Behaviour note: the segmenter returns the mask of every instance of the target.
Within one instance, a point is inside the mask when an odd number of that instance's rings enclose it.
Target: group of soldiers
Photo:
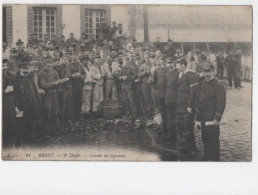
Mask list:
[[[80,125],[82,120],[89,115],[99,116],[100,103],[104,101],[124,101],[126,105],[126,117],[134,120],[143,115],[150,117],[161,115],[162,121],[162,127],[158,130],[162,138],[176,141],[178,150],[191,154],[195,152],[194,124],[196,120],[201,122],[202,136],[205,149],[205,160],[219,160],[219,124],[226,105],[226,93],[223,85],[215,77],[217,69],[208,57],[197,50],[192,51],[191,55],[183,56],[181,50],[173,47],[173,41],[169,40],[164,46],[159,43],[138,44],[135,39],[127,37],[120,28],[114,33],[115,37],[96,40],[86,40],[84,32],[79,40],[75,39],[72,32],[66,42],[63,35],[59,39],[52,35],[50,41],[48,35],[41,41],[37,40],[37,36],[33,34],[25,49],[24,43],[20,39],[16,43],[16,48],[11,49],[9,58],[3,60],[3,141],[4,145],[12,144],[21,145],[28,143],[36,139],[48,139],[54,135],[62,134],[65,126],[72,131],[77,129],[84,130],[87,123]]]

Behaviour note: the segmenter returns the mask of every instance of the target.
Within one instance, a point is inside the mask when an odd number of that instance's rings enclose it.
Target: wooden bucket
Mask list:
[[[105,101],[101,102],[100,107],[101,112],[103,117],[107,118],[109,119],[123,117],[121,116],[125,115],[125,103],[123,101],[117,100],[112,100],[108,101]]]

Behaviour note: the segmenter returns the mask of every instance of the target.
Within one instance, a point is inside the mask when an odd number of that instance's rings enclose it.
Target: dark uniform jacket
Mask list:
[[[49,70],[45,69],[39,73],[38,78],[38,84],[40,88],[45,90],[45,94],[53,94],[57,92],[57,86],[53,83],[59,79],[59,76],[57,72],[53,69]]]
[[[165,74],[165,85],[166,89],[165,96],[165,105],[168,106],[175,106],[177,101],[177,83],[179,75],[179,73],[177,69],[172,69],[174,70],[168,70]]]
[[[197,104],[197,97],[198,81],[198,77],[196,73],[192,71],[187,71],[178,79],[177,86],[177,107],[176,112],[179,113],[186,113],[187,111],[187,107],[192,108],[196,108]]]
[[[24,76],[19,73],[18,73],[16,77],[13,82],[14,91],[17,102],[17,106],[19,109],[20,110],[26,110],[27,107],[32,105],[36,106],[39,105],[39,96],[37,88],[34,81],[32,77],[32,75]]]
[[[215,119],[218,121],[220,121],[224,112],[224,111],[226,104],[226,92],[224,86],[215,78],[214,77],[211,81],[202,80],[200,84],[199,95],[198,94],[199,100],[198,107],[197,120],[201,122],[213,121]]]
[[[6,74],[12,79],[16,76],[19,71],[19,69],[17,61],[13,59],[10,59],[7,64],[7,70]]]
[[[60,64],[60,66],[58,70],[59,77],[60,79],[67,78],[71,78],[72,73],[71,70],[72,72],[71,68],[71,64],[67,63],[69,64],[65,64],[64,63]],[[70,80],[62,84],[62,87],[67,88],[71,88],[72,86],[72,85]]]
[[[225,58],[225,62],[224,63],[226,64],[224,64],[227,69],[232,71],[233,69],[234,71],[237,65],[237,61],[235,59],[234,55],[229,55]]]
[[[3,98],[3,114],[7,111],[14,112],[15,110],[16,103],[14,95],[14,92],[5,93],[5,88],[6,90],[7,86],[13,86],[8,77],[4,74],[3,75],[3,89],[2,87],[3,91],[2,90]]]
[[[127,79],[125,80],[121,80],[121,84],[124,85],[128,85],[132,86],[134,80],[137,76],[137,69],[136,65],[131,64],[129,65],[125,65],[125,66],[121,68],[121,72],[120,75],[123,76],[127,76]]]
[[[160,66],[162,67],[157,67],[154,72],[154,74],[153,81],[155,86],[156,84],[157,88],[157,97],[162,98],[166,97],[165,96],[166,87],[165,84],[165,74],[168,70],[168,68],[164,66]]]
[[[18,52],[17,61],[19,63],[26,62],[30,62],[32,59],[29,55],[27,51],[23,50],[20,52]]]

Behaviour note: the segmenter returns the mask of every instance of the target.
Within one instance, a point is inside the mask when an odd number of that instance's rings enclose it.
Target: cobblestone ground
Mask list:
[[[252,116],[251,108],[252,104],[251,83],[247,82],[243,82],[242,85],[245,88],[239,89],[227,89],[227,102],[225,111],[221,122],[220,131],[221,161],[251,161],[252,157],[251,155],[252,139],[251,140],[252,132],[251,122]],[[199,155],[203,155],[203,146],[201,138],[201,134],[200,130],[195,130],[196,140]]]
[[[63,135],[53,137],[49,140],[43,140],[30,145],[28,147],[44,149],[54,150],[55,147],[67,148],[71,149],[75,146],[81,146],[87,152],[89,147],[97,150],[104,147],[107,151],[115,148],[121,151],[129,150],[133,152],[133,159],[152,161],[164,160],[165,161],[177,161],[179,157],[176,148],[175,140],[162,140],[154,128],[144,126],[136,130],[128,131],[124,131],[119,128],[113,128],[119,124],[114,125],[114,121],[110,123],[102,119],[97,119],[93,118],[87,122],[86,129],[72,131],[68,129]],[[251,161],[251,115],[251,83],[243,82],[242,84],[244,88],[227,90],[227,103],[220,127],[221,131],[220,135],[221,145],[221,161],[235,162],[242,161]],[[185,159],[179,158],[182,161],[188,160],[193,161],[199,161],[203,155],[203,146],[201,138],[201,130],[195,129],[197,152],[197,154],[194,159]],[[98,123],[102,123],[96,128],[99,128],[97,132],[93,131],[86,136],[85,131],[87,129],[97,129],[93,126]],[[5,153],[11,152],[14,149],[4,150]],[[150,154],[151,158],[144,158],[146,154]],[[27,152],[26,147],[20,149]],[[139,158],[139,154],[143,158]],[[91,121],[93,124],[88,123]]]

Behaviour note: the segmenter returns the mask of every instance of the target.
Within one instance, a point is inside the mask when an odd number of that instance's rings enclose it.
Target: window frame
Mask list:
[[[103,19],[107,19],[107,14],[105,9],[89,9],[85,8],[84,11],[84,25],[83,23],[84,31],[82,31],[86,33],[86,37],[87,39],[94,38],[99,38],[99,28],[103,22],[101,22],[101,18]],[[92,24],[90,23],[91,21],[92,23]],[[92,26],[89,25],[91,24]]]
[[[33,28],[33,33],[37,34],[37,39],[39,40],[43,40],[44,35],[47,34],[48,34],[51,39],[51,35],[55,34],[56,36],[57,28],[57,10],[56,8],[48,7],[33,7],[33,17],[32,15],[33,21],[33,25],[32,30]],[[41,26],[39,25],[40,21],[40,17],[38,16],[41,16]],[[51,31],[47,32],[47,28],[51,29],[49,30]],[[49,27],[47,26],[47,22],[49,22]],[[50,21],[47,20],[47,17],[49,17]],[[37,15],[36,19],[35,21],[35,15]],[[37,29],[37,32],[35,32],[35,29]],[[53,20],[52,22],[52,18],[53,16]],[[41,31],[40,33],[40,29],[41,27]],[[37,14],[34,13],[36,12]],[[34,24],[36,23],[37,25]],[[53,28],[53,33],[52,31]],[[41,38],[40,36],[41,33]],[[52,24],[53,22],[53,26]],[[50,13],[47,13],[48,12]]]

